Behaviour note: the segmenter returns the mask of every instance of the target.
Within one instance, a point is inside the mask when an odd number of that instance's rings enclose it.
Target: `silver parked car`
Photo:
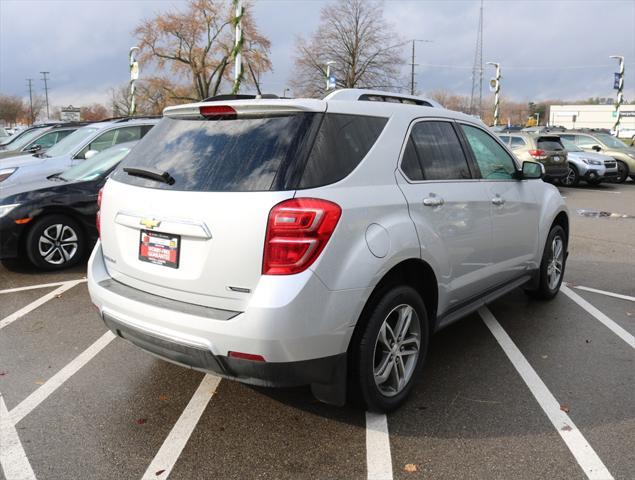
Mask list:
[[[590,151],[583,150],[570,140],[561,137],[561,141],[568,153],[568,174],[560,179],[561,184],[565,186],[576,187],[582,179],[591,185],[598,185],[603,181],[610,181],[618,178],[618,167],[615,159],[609,156]]]
[[[569,221],[564,201],[554,186],[542,181],[543,165],[527,160],[521,166],[501,141],[476,118],[441,108],[422,98],[352,89],[336,91],[323,99],[232,99],[228,97],[165,109],[164,118],[117,168],[102,190],[99,223],[102,232],[88,265],[89,292],[105,324],[119,336],[164,359],[243,382],[268,386],[310,385],[319,400],[342,405],[348,394],[369,409],[388,412],[404,402],[427,357],[430,335],[518,286],[546,300],[556,295],[562,282],[567,252]]]

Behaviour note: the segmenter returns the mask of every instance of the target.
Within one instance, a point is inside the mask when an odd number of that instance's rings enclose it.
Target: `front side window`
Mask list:
[[[411,131],[402,162],[402,171],[411,180],[444,180],[471,179],[471,173],[458,137],[451,123],[439,121],[425,121],[415,124]]]
[[[492,137],[482,130],[478,128],[466,125],[461,125],[480,171],[483,179],[512,179],[516,169],[516,165],[511,157]]]

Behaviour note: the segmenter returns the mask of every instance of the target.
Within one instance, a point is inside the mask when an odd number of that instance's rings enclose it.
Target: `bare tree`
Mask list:
[[[30,113],[28,105],[26,105],[20,97],[0,94],[0,120],[11,126],[17,123],[18,121],[26,118],[28,120]]]
[[[321,14],[321,22],[316,32],[308,39],[298,38],[296,55],[294,77],[289,81],[296,94],[318,97],[325,93],[326,63],[330,61],[336,62],[332,68],[337,78],[336,85],[343,88],[370,88],[399,90],[405,87],[405,83],[400,78],[400,71],[405,62],[402,54],[404,42],[383,18],[383,5],[379,2],[367,0],[341,0],[323,7]]]
[[[230,80],[231,55],[234,44],[233,14],[230,2],[218,0],[188,0],[186,10],[163,13],[141,23],[134,32],[138,38],[141,50],[140,61],[154,64],[160,70],[168,68],[170,73],[159,77],[163,82],[163,89],[170,94],[173,100],[195,101],[216,95]],[[242,21],[243,35],[246,47],[243,51],[243,61],[259,74],[271,70],[269,55],[270,41],[258,31],[251,14],[250,4],[246,4]],[[188,88],[171,89],[176,81],[186,80]],[[246,76],[245,83],[249,83],[250,79]]]
[[[99,103],[92,103],[92,104],[80,107],[80,117],[82,121],[98,121],[109,117],[110,113],[106,106]]]

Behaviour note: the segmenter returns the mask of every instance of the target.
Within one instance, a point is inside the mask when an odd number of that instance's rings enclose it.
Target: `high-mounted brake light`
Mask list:
[[[335,203],[321,199],[307,198],[295,198],[280,203],[272,208],[269,215],[265,242],[262,273],[269,275],[287,275],[301,272],[308,268],[318,257],[326,245],[333,233],[341,215],[341,208]]]
[[[100,239],[101,236],[100,215],[100,212],[103,194],[103,188],[101,188],[98,193],[97,201],[97,205],[98,209],[96,215],[96,226],[98,233]]]
[[[237,117],[237,113],[235,109],[229,106],[225,105],[209,105],[205,106],[202,106],[198,109],[201,115],[207,118],[222,119],[234,119]]]

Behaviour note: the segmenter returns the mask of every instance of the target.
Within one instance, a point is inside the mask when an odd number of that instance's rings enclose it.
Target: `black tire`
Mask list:
[[[35,266],[44,270],[55,270],[67,268],[74,266],[83,258],[85,250],[85,235],[80,225],[73,219],[65,215],[53,214],[42,217],[35,221],[28,233],[25,240],[25,249],[30,262]]]
[[[394,410],[405,402],[424,363],[427,355],[430,332],[427,311],[424,303],[417,291],[410,286],[400,285],[386,290],[363,315],[360,320],[362,329],[354,336],[350,352],[350,391],[354,400],[368,411],[385,412]],[[385,322],[398,321],[400,310],[406,306],[413,308],[410,324],[413,329],[418,328],[419,347],[417,356],[411,361],[409,356],[402,357],[400,353],[395,353],[403,350],[398,342],[391,353],[381,347],[380,331]],[[404,378],[403,385],[397,392],[386,394],[377,384],[375,378],[376,363],[393,364],[396,375],[398,371],[408,371],[408,379]],[[402,340],[416,338],[416,333],[401,336]],[[391,371],[384,385],[396,379]],[[389,359],[394,358],[394,363]],[[401,368],[396,367],[400,364]]]
[[[561,185],[568,187],[575,187],[579,185],[580,179],[579,173],[577,169],[574,165],[570,164],[568,166],[568,170],[567,174],[559,179]]]
[[[618,172],[617,177],[613,178],[613,183],[620,183],[620,184],[625,182],[629,175],[629,171],[628,167],[625,162],[618,160],[617,159],[617,164]]]
[[[564,276],[567,257],[567,248],[568,240],[564,229],[558,225],[554,225],[547,238],[539,270],[539,279],[537,288],[533,289],[525,289],[526,293],[535,298],[543,300],[550,300],[556,296],[560,288]],[[557,237],[561,239],[562,255],[559,278],[557,282],[551,282],[550,272],[552,271],[553,252],[552,247]]]

